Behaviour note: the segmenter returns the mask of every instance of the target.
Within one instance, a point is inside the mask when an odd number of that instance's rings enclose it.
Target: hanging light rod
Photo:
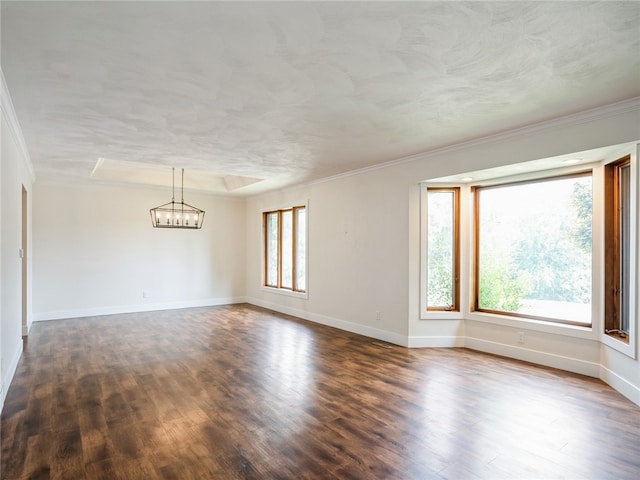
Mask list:
[[[184,202],[184,168],[182,168],[181,201],[176,203],[175,198],[175,168],[172,167],[172,201],[149,210],[153,227],[158,228],[170,228],[201,229],[205,214],[204,210],[199,209]]]

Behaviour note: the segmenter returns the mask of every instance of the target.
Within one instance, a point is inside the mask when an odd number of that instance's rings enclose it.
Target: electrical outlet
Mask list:
[[[524,344],[525,342],[525,332],[521,331],[517,332],[517,342],[520,344]]]
[[[149,298],[151,297],[151,293],[149,291],[145,290],[143,290],[142,295],[144,299]]]
[[[381,317],[380,311],[376,311],[376,321],[380,323]]]

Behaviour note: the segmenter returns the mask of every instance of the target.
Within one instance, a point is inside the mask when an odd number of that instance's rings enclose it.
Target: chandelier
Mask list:
[[[149,210],[153,227],[158,228],[172,228],[201,229],[205,212],[184,202],[184,168],[182,168],[181,202],[175,202],[175,168],[172,167],[172,201]]]

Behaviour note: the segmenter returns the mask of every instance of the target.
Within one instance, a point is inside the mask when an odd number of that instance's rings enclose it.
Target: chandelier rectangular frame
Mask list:
[[[150,209],[151,220],[154,228],[170,228],[193,229],[198,229],[202,228],[204,219],[205,211],[184,202],[184,168],[182,168],[182,175],[181,198],[180,202],[175,202],[175,168],[172,167],[172,197],[171,201],[157,207]]]

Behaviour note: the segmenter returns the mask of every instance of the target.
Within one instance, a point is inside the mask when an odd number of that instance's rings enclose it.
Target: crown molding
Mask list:
[[[494,134],[434,149],[370,166],[319,179],[305,184],[310,186],[361,174],[417,161],[422,161],[436,156],[455,152],[487,144],[500,142],[560,128],[587,123],[614,116],[640,110],[640,97],[633,97],[622,101],[545,121],[540,122]]]
[[[35,173],[22,132],[11,98],[2,69],[0,68],[0,106],[3,117],[6,121],[10,133],[15,140],[31,180],[31,182],[35,182]]]

